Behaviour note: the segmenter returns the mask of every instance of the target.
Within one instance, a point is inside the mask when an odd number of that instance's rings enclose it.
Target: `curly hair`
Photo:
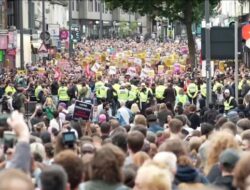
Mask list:
[[[228,148],[232,148],[237,149],[239,148],[239,146],[236,140],[232,134],[233,133],[231,133],[227,131],[219,131],[221,132],[217,132],[212,136],[209,147],[208,148],[206,153],[207,155],[207,159],[206,164],[204,170],[205,174],[208,174],[211,169],[215,163],[216,164],[219,160],[219,156],[222,151]]]
[[[91,179],[94,180],[102,180],[108,183],[109,183],[113,184],[122,182],[123,178],[122,177],[122,171],[121,169],[123,165],[125,159],[125,155],[122,150],[115,146],[111,144],[105,144],[101,149],[97,150],[91,163]]]
[[[57,155],[56,156],[54,162],[57,164],[62,166],[65,170],[68,176],[68,180],[70,184],[71,190],[76,189],[81,182],[83,175],[83,168],[84,168],[82,160],[78,156],[77,154],[70,150],[66,150],[61,152]]]

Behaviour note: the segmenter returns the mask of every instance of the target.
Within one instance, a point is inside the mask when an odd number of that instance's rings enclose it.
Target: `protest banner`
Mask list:
[[[91,71],[92,71],[96,73],[100,68],[102,66],[98,63],[96,63],[92,66]]]
[[[115,66],[110,66],[109,69],[109,75],[115,75],[117,72],[117,70]]]
[[[82,119],[88,121],[90,118],[92,111],[92,105],[85,102],[77,101],[76,100],[75,107],[73,114],[73,119]]]
[[[164,73],[164,66],[163,65],[159,65],[158,68],[158,75],[163,75]]]

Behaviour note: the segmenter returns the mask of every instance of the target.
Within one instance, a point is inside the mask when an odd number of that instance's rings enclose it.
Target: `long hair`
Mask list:
[[[108,145],[105,145],[95,153],[94,157],[91,164],[91,179],[94,180],[101,180],[107,183],[115,184],[118,183],[122,182],[122,172],[121,168],[122,168],[125,157],[124,152],[123,154],[122,150],[115,146],[110,144],[106,144]]]
[[[219,160],[219,156],[222,151],[228,148],[231,148],[238,149],[239,146],[234,136],[230,133],[226,131],[220,131],[222,132],[217,132],[213,135],[211,139],[211,143],[210,143],[206,153],[207,157],[207,159],[204,170],[205,174],[208,174],[211,169]]]

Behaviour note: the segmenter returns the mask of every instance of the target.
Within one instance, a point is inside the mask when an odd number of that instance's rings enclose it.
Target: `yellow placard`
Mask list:
[[[27,71],[26,73],[26,70],[17,70],[17,74],[20,75],[26,75]]]
[[[96,73],[96,77],[101,76],[102,76],[102,71],[97,71]]]
[[[39,74],[44,74],[45,72],[45,68],[39,68],[37,72]]]
[[[154,69],[153,71],[152,69],[148,71],[148,76],[151,78],[153,78],[155,75]]]

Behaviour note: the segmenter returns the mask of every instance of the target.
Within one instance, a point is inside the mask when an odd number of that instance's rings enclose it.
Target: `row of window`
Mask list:
[[[88,11],[91,12],[100,12],[101,6],[101,0],[88,0]],[[103,1],[102,6],[102,12],[104,13],[108,13],[108,10],[105,3]]]

